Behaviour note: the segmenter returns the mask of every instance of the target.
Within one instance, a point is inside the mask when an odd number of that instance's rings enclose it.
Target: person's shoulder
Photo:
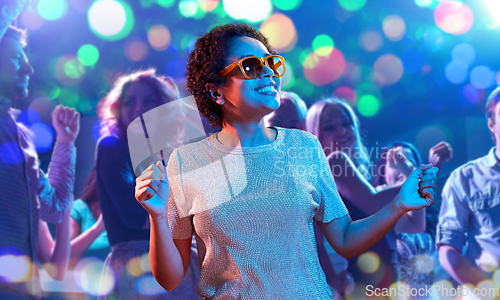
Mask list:
[[[486,157],[482,157],[475,159],[465,163],[458,167],[450,173],[449,180],[467,180],[472,178],[476,175],[478,170],[477,169],[479,164],[483,163],[483,160],[487,158]]]
[[[283,134],[285,138],[285,140],[289,142],[293,142],[297,143],[298,142],[304,145],[304,146],[317,144],[319,142],[316,136],[306,131],[298,129],[290,129],[278,127],[274,127],[278,130],[278,134]]]

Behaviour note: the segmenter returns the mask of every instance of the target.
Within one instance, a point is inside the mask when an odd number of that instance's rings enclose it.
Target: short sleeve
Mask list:
[[[71,209],[70,216],[78,223],[81,228],[83,220],[83,215],[85,208],[86,205],[85,204],[82,200],[78,199],[79,200],[75,200]]]
[[[335,219],[345,216],[349,212],[341,198],[335,183],[332,173],[320,142],[314,136],[313,140],[315,151],[315,162],[317,165],[317,175],[316,186],[315,186],[320,207],[316,212],[314,218],[317,221],[328,223]]]
[[[170,196],[168,202],[168,224],[173,239],[188,239],[192,237],[194,230],[192,220],[192,216],[180,216],[178,206],[184,205],[184,194],[182,188],[180,156],[177,150],[174,150],[169,159],[167,166],[167,174],[170,190]]]

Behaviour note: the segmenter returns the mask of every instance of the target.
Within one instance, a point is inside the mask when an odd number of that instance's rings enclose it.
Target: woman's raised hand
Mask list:
[[[152,217],[157,218],[157,217],[166,216],[169,196],[170,192],[165,168],[160,160],[156,164],[152,164],[146,169],[142,173],[136,180],[135,197],[148,212]]]
[[[403,153],[403,151],[402,147],[400,147],[390,148],[387,154],[387,158],[386,167],[390,167],[398,171],[406,177],[408,177],[414,169],[415,166],[409,161]]]
[[[400,206],[404,212],[415,210],[434,204],[437,196],[437,180],[438,168],[432,166],[432,164],[424,164],[421,165],[413,171],[402,185],[397,198]]]

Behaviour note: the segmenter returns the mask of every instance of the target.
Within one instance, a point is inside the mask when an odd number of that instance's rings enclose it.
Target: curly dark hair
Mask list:
[[[209,92],[206,87],[207,83],[212,83],[219,87],[224,84],[224,78],[217,78],[217,74],[226,67],[225,58],[227,57],[233,38],[245,36],[256,39],[262,43],[270,53],[275,54],[267,39],[257,30],[248,24],[227,24],[214,27],[211,31],[198,38],[196,42],[195,49],[191,52],[187,67],[187,71],[186,75],[187,81],[186,85],[189,92],[194,95],[200,113],[214,126],[221,127],[223,122],[222,107],[212,100]]]

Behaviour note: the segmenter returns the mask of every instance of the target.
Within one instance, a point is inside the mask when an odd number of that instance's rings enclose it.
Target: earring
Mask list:
[[[210,95],[212,99],[212,100],[216,101],[218,99],[214,96],[214,92],[212,91],[211,90]]]

